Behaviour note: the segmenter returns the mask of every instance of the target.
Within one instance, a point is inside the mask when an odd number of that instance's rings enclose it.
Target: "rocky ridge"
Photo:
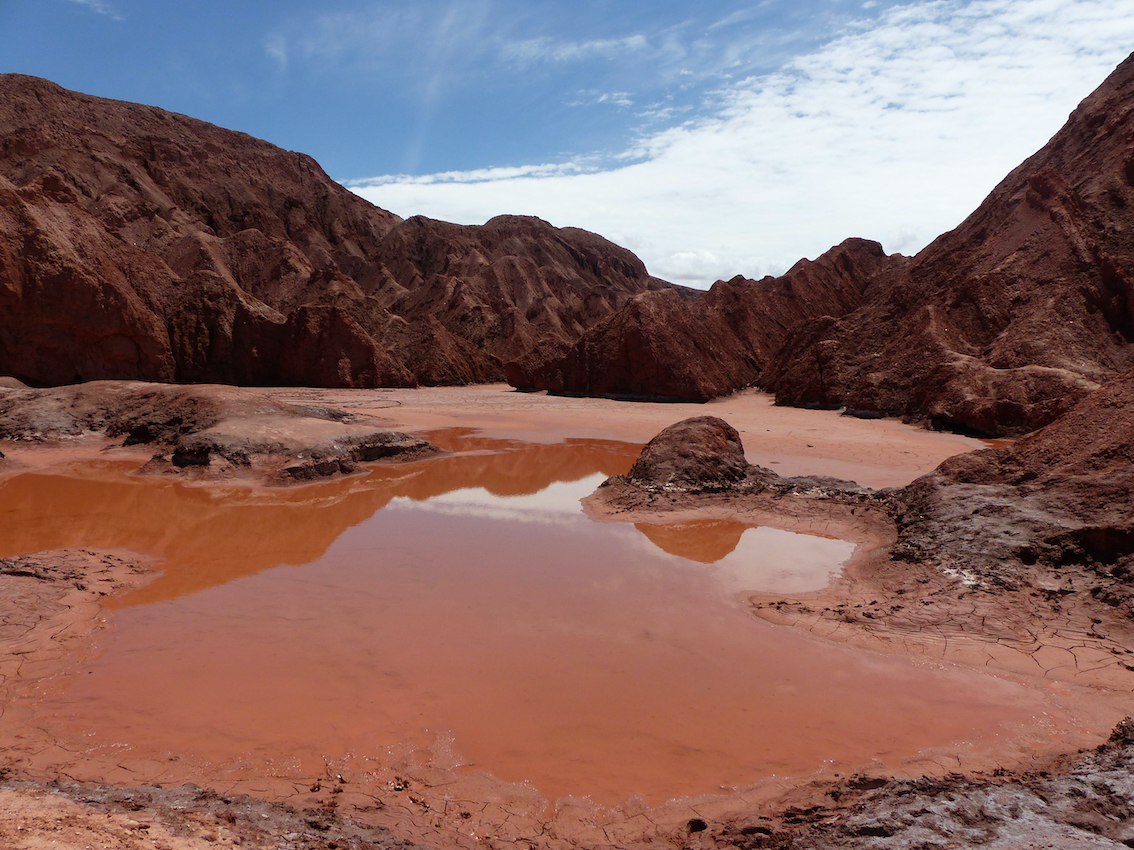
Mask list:
[[[640,296],[586,333],[573,347],[527,356],[506,368],[513,386],[572,393],[706,400],[752,384],[775,393],[778,403],[838,408],[864,416],[890,415],[929,421],[935,426],[986,435],[1018,435],[1050,423],[1101,384],[1134,364],[1134,55],[1079,106],[1049,143],[1005,178],[971,216],[912,258],[884,255],[875,244],[851,239],[811,263],[804,261],[780,278],[718,282],[710,292],[686,303],[659,293]]]
[[[0,74],[0,372],[39,386],[102,379],[231,383],[247,385],[403,386],[500,380],[503,362],[538,344],[569,343],[636,293],[670,286],[651,277],[637,256],[593,234],[524,217],[501,216],[480,227],[453,225],[418,217],[406,220],[373,206],[330,179],[311,158],[238,133],[152,107],[80,95],[38,78]]]
[[[789,333],[801,321],[822,316],[843,315],[859,305],[865,284],[881,271],[902,262],[902,257],[887,257],[878,243],[851,238],[814,261],[802,260],[781,277],[754,281],[738,276],[693,298],[683,298],[671,291],[651,292],[634,297],[625,307],[588,330],[574,345],[527,351],[523,358],[504,365],[509,382],[516,388],[578,394],[705,401],[760,382],[765,370]]]
[[[1056,597],[1088,595],[1096,608],[1099,603],[1134,621],[1134,510],[1130,498],[1134,488],[1134,373],[1131,369],[1092,393],[1057,421],[1004,448],[984,450],[951,458],[898,493],[896,516],[900,536],[893,557],[965,576],[968,583],[990,591],[1036,589]]]
[[[935,240],[909,263],[881,274],[868,285],[862,305],[848,315],[804,323],[793,332],[767,376],[765,386],[786,404],[844,405],[852,409],[931,419],[940,425],[987,434],[1018,434],[1048,424],[1112,376],[1134,365],[1134,149],[1134,55],[1123,62],[1073,113],[1049,143],[1008,175],[960,226]]]

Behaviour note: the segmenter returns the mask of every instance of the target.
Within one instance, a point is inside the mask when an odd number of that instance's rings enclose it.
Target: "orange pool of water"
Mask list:
[[[1069,721],[1036,690],[970,671],[875,655],[821,643],[752,618],[735,597],[740,590],[817,590],[852,550],[843,542],[724,522],[639,527],[589,521],[577,504],[605,475],[628,469],[637,447],[587,440],[539,446],[481,441],[451,433],[434,440],[473,453],[372,470],[368,475],[292,490],[187,487],[165,480],[126,476],[117,465],[79,467],[64,474],[26,474],[0,484],[0,556],[69,546],[133,548],[164,559],[164,575],[119,600],[97,657],[37,698],[35,723],[57,739],[79,742],[90,753],[172,754],[207,771],[236,763],[308,776],[346,755],[379,766],[391,764],[411,747],[446,770],[483,770],[506,782],[529,782],[547,799],[585,795],[610,806],[637,794],[651,804],[779,777],[881,763],[895,768],[927,748],[995,748],[1012,735],[1036,736]]]

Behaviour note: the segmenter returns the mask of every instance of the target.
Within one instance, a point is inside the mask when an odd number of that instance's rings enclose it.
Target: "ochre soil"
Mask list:
[[[0,788],[0,846],[101,848],[233,846],[330,848],[395,846],[391,834],[429,846],[647,846],[666,847],[863,846],[884,837],[894,846],[926,844],[917,824],[934,817],[935,840],[971,843],[979,832],[994,847],[1044,834],[1078,846],[1083,828],[1099,839],[1128,840],[1117,831],[1129,814],[1128,743],[1121,739],[1102,752],[1061,759],[1051,754],[972,778],[945,777],[917,782],[858,777],[768,783],[737,798],[707,798],[651,809],[630,804],[608,811],[585,805],[561,811],[551,827],[537,800],[500,800],[471,811],[460,805],[437,808],[422,788],[429,771],[391,778],[384,788],[363,787],[349,770],[334,770],[302,790],[266,777],[250,777],[219,794],[185,787],[161,789],[153,773],[114,781],[150,786],[141,790],[75,783],[28,768],[9,770]],[[1050,678],[1053,687],[1092,693],[1097,699],[1097,716],[1084,720],[1095,727],[1121,710],[1134,686],[1134,673],[1121,661],[1123,640],[1098,631],[1109,624],[1077,621],[1075,611],[1009,609],[991,602],[980,610],[955,592],[958,578],[922,576],[907,564],[895,575],[884,556],[894,539],[893,525],[882,513],[855,504],[799,498],[734,500],[721,496],[695,504],[619,506],[617,514],[591,499],[591,515],[642,523],[730,520],[829,534],[860,545],[844,573],[827,591],[794,599],[752,598],[753,611],[768,620],[808,628],[816,635],[892,652],[924,654],[983,667],[996,674]],[[951,455],[981,447],[977,440],[910,429],[890,420],[861,420],[773,406],[765,395],[744,393],[706,405],[636,404],[518,394],[498,386],[412,391],[270,390],[279,400],[322,404],[382,418],[385,424],[419,436],[453,427],[470,429],[464,443],[439,448],[474,449],[477,436],[548,442],[576,436],[644,442],[669,423],[707,412],[726,418],[743,435],[749,460],[786,475],[831,475],[874,487],[904,485]],[[127,552],[65,550],[0,560],[0,698],[6,727],[19,726],[17,692],[26,695],[95,648],[105,598],[146,582],[149,565]],[[76,439],[64,445],[4,444],[0,475],[100,458],[145,460],[138,448],[122,449],[102,439]],[[907,604],[915,613],[877,623],[876,608]],[[1004,811],[1014,805],[1029,818],[1025,832]],[[1085,660],[1077,666],[1058,661],[1068,653]],[[980,628],[970,636],[965,625],[979,617]],[[960,800],[978,799],[972,812]]]
[[[776,406],[770,395],[748,390],[704,404],[628,402],[516,392],[505,385],[400,390],[273,389],[261,390],[282,402],[328,406],[354,413],[372,415],[385,425],[420,437],[426,432],[452,428],[469,428],[495,439],[513,438],[527,442],[555,442],[570,437],[619,440],[644,444],[664,427],[689,417],[710,414],[724,418],[741,433],[749,461],[788,476],[821,474],[855,481],[869,487],[902,486],[934,468],[948,456],[984,447],[984,442],[953,434],[937,433],[906,426],[894,419],[860,420],[831,411],[813,411]]]

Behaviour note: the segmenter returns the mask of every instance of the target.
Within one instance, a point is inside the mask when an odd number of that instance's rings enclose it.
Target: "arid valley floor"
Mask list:
[[[979,441],[901,424],[777,406],[751,390],[703,405],[633,403],[518,393],[502,385],[410,390],[236,389],[105,383],[50,390],[2,389],[0,581],[4,582],[2,761],[6,812],[0,840],[18,848],[370,847],[408,841],[427,846],[966,846],[1114,846],[1130,841],[1130,730],[1111,731],[1134,707],[1125,618],[1101,619],[1065,587],[1028,595],[959,570],[888,557],[899,536],[890,495],[955,455],[987,447]],[[388,514],[396,519],[372,532],[394,549],[417,536],[465,529],[465,537],[436,556],[483,571],[448,596],[394,598],[402,613],[378,608],[355,621],[339,595],[324,604],[316,588],[355,561],[340,555],[293,600],[269,581],[336,552],[335,539]],[[624,478],[577,503],[606,475],[627,474],[642,445],[672,423],[710,414],[736,427],[760,487],[717,486],[711,478],[661,487]],[[365,616],[394,622],[406,663],[355,708],[364,691],[298,693],[272,669],[319,680],[319,666],[357,654]],[[593,571],[535,592],[522,571],[496,573],[496,560],[563,546],[569,559],[585,528],[609,528],[644,542],[623,551],[620,538],[599,539]],[[800,585],[747,586],[769,578],[716,565],[787,558],[780,571],[803,570],[802,555],[769,537],[744,548],[756,530],[853,544],[854,556]],[[400,457],[287,473],[324,444],[326,428],[390,429],[430,441],[440,452],[400,437]],[[597,624],[607,615],[629,645],[659,640],[695,657],[689,665],[633,648],[612,666],[577,630],[561,643],[544,643],[542,625],[565,631],[572,607]],[[170,463],[160,435],[143,443],[138,427],[184,412],[188,397],[212,443],[202,462]],[[727,629],[695,621],[688,634],[667,631],[666,608],[687,620],[698,606],[782,659],[783,668],[731,651]],[[242,674],[282,706],[242,702],[207,673]],[[300,644],[248,624],[265,593]],[[507,664],[543,684],[533,670],[550,668],[548,700],[510,689]],[[215,716],[232,736],[203,747],[190,718]],[[484,561],[474,524],[494,523],[511,535]],[[679,580],[655,565],[646,585],[633,578],[650,553],[684,564]],[[461,653],[473,630],[499,641],[475,652],[502,658],[500,669]],[[148,661],[140,644],[164,632],[183,644]],[[395,735],[367,754],[350,723]],[[418,503],[468,525],[419,527]],[[630,723],[648,740],[637,753],[616,751]],[[258,671],[228,665],[259,640]],[[452,699],[467,729],[435,726]],[[552,516],[556,482],[582,481]],[[532,509],[546,525],[499,517]],[[394,664],[367,655],[351,673]],[[186,615],[175,606],[230,596]],[[244,606],[231,620],[217,619],[216,606]],[[240,536],[270,541],[255,555]],[[487,620],[466,619],[468,607],[489,610]],[[680,438],[695,460],[699,436]],[[591,597],[572,582],[603,583]],[[398,711],[434,717],[376,719]],[[593,706],[570,701],[591,688]],[[542,571],[560,570],[549,551]],[[516,608],[491,607],[514,594]],[[792,664],[814,674],[795,680]]]

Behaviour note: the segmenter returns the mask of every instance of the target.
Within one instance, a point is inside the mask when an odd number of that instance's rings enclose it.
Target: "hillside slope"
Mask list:
[[[584,394],[705,401],[760,382],[765,368],[791,331],[805,319],[845,314],[859,305],[865,285],[881,271],[904,261],[901,256],[887,257],[878,243],[851,238],[813,261],[801,260],[781,277],[756,281],[740,277],[718,282],[709,291],[692,298],[682,298],[673,292],[650,292],[636,297],[618,312],[589,329],[574,346],[531,351],[505,366],[508,379],[517,388]]]
[[[470,382],[502,378],[501,362],[538,342],[569,343],[636,293],[669,286],[652,278],[635,255],[585,230],[559,229],[535,218],[499,217],[480,227],[463,227],[416,217],[406,221],[365,201],[331,180],[310,157],[161,109],[76,94],[42,79],[0,74],[0,371],[34,384],[58,384],[98,378],[330,386],[377,386]]]
[[[782,277],[722,282],[689,304],[652,295],[642,296],[590,331],[573,347],[526,355],[507,369],[515,386],[567,392],[708,399],[754,384],[775,393],[780,404],[846,407],[863,415],[898,415],[988,435],[1019,434],[1051,422],[1102,383],[1134,365],[1134,147],[1134,55],[1078,107],[1054,139],[1005,178],[971,216],[912,258],[886,257],[861,240],[849,240],[811,263],[803,261]]]
[[[1134,56],[1130,57],[1076,109],[1051,142],[1009,174],[958,228],[938,238],[908,263],[870,282],[863,305],[845,317],[812,322],[796,330],[770,369],[765,385],[784,403],[844,404],[851,408],[933,419],[944,425],[990,434],[1020,434],[1052,421],[1103,382],[1134,365],[1134,173]]]

